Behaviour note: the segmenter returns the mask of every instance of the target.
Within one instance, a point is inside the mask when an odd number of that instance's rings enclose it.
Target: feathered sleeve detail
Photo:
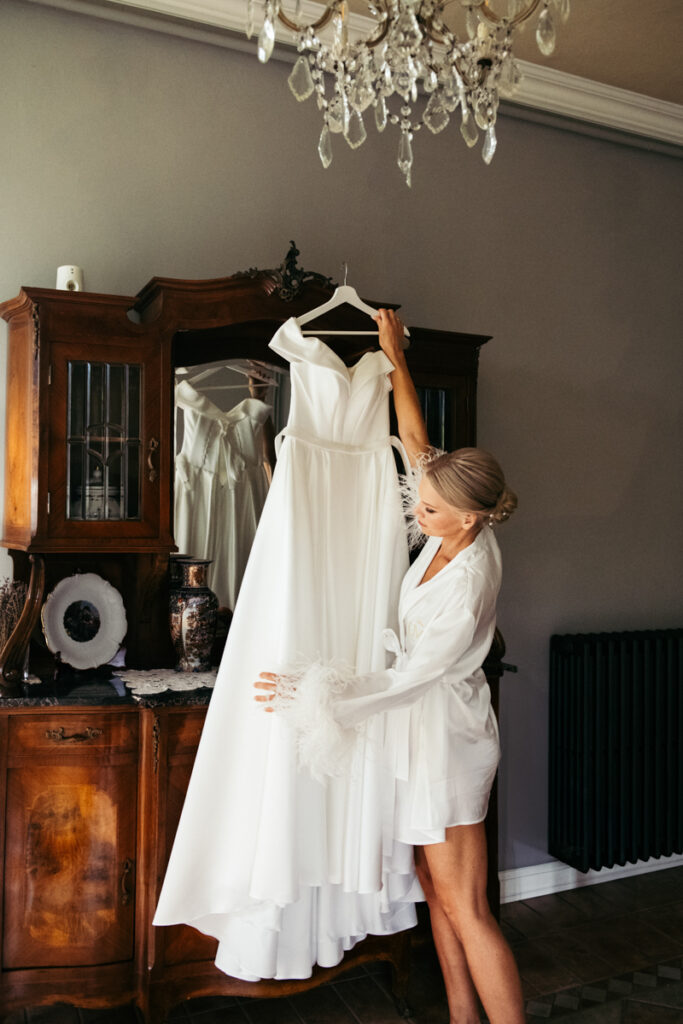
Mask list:
[[[342,664],[327,664],[317,661],[305,667],[295,668],[279,676],[277,690],[272,707],[294,732],[299,763],[310,770],[315,778],[343,775],[349,772],[359,727],[346,727],[338,723],[334,715],[334,706],[354,682],[354,674],[351,668]]]

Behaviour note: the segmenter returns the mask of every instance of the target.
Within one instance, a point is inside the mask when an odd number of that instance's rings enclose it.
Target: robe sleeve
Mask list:
[[[428,623],[410,654],[401,656],[399,667],[358,675],[343,667],[319,663],[306,668],[293,679],[289,691],[276,698],[275,710],[281,713],[295,731],[300,762],[318,778],[347,771],[356,738],[356,728],[373,714],[407,706],[418,700],[429,688],[447,676],[449,682],[464,680],[481,666],[481,649],[475,639],[482,611],[482,595],[476,595],[473,603],[468,579],[465,588],[445,602]]]
[[[420,698],[428,688],[443,677],[446,672],[464,679],[481,665],[472,665],[466,656],[473,642],[477,622],[471,611],[462,607],[455,610],[447,609],[436,615],[425,629],[414,651],[402,658],[401,668],[393,668],[353,678],[333,703],[331,709],[334,719],[344,727],[353,727],[373,714],[410,705]]]

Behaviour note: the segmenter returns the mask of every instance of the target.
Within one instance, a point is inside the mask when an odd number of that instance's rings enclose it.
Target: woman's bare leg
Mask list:
[[[422,847],[435,897],[463,949],[470,975],[491,1024],[524,1024],[525,1017],[521,985],[514,958],[489,908],[486,894],[487,857],[484,824],[447,828],[445,842]]]
[[[470,975],[463,947],[452,928],[435,894],[423,848],[415,847],[416,870],[429,908],[431,927],[435,946],[444,980],[449,1009],[450,1024],[479,1024],[479,1011],[476,993]]]

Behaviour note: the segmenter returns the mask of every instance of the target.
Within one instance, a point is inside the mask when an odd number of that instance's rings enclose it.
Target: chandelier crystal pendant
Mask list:
[[[364,116],[373,120],[380,133],[388,123],[399,128],[398,165],[410,187],[413,162],[413,136],[425,125],[434,135],[444,130],[459,109],[460,130],[467,147],[475,146],[483,132],[482,158],[489,165],[496,150],[495,126],[500,97],[511,97],[521,81],[521,71],[512,51],[513,34],[536,13],[536,42],[542,54],[551,55],[555,46],[557,20],[567,22],[571,0],[458,0],[466,16],[462,40],[443,21],[444,10],[453,0],[367,0],[375,24],[366,38],[357,37],[349,29],[348,0],[330,0],[311,24],[302,23],[302,0],[293,0],[295,7],[291,15],[284,10],[282,0],[265,0],[265,16],[258,39],[258,59],[266,63],[274,49],[276,20],[293,32],[300,55],[288,79],[291,91],[300,102],[314,95],[324,121],[317,151],[325,168],[332,162],[332,134],[341,134],[352,149],[360,147],[367,137]],[[248,0],[247,37],[254,33],[256,0]]]

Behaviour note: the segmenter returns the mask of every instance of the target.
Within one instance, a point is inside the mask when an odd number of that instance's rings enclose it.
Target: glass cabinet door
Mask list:
[[[142,437],[142,365],[69,360],[67,364],[67,453],[66,518],[75,521],[98,520],[118,521],[139,520],[141,513],[141,481],[140,476]]]
[[[51,454],[48,475],[48,534],[52,537],[108,541],[114,538],[138,539],[144,549],[144,539],[158,535],[160,519],[161,389],[159,356],[153,351],[144,352],[145,346],[107,345],[103,359],[96,348],[91,359],[84,346],[58,342],[52,344],[50,403]]]

